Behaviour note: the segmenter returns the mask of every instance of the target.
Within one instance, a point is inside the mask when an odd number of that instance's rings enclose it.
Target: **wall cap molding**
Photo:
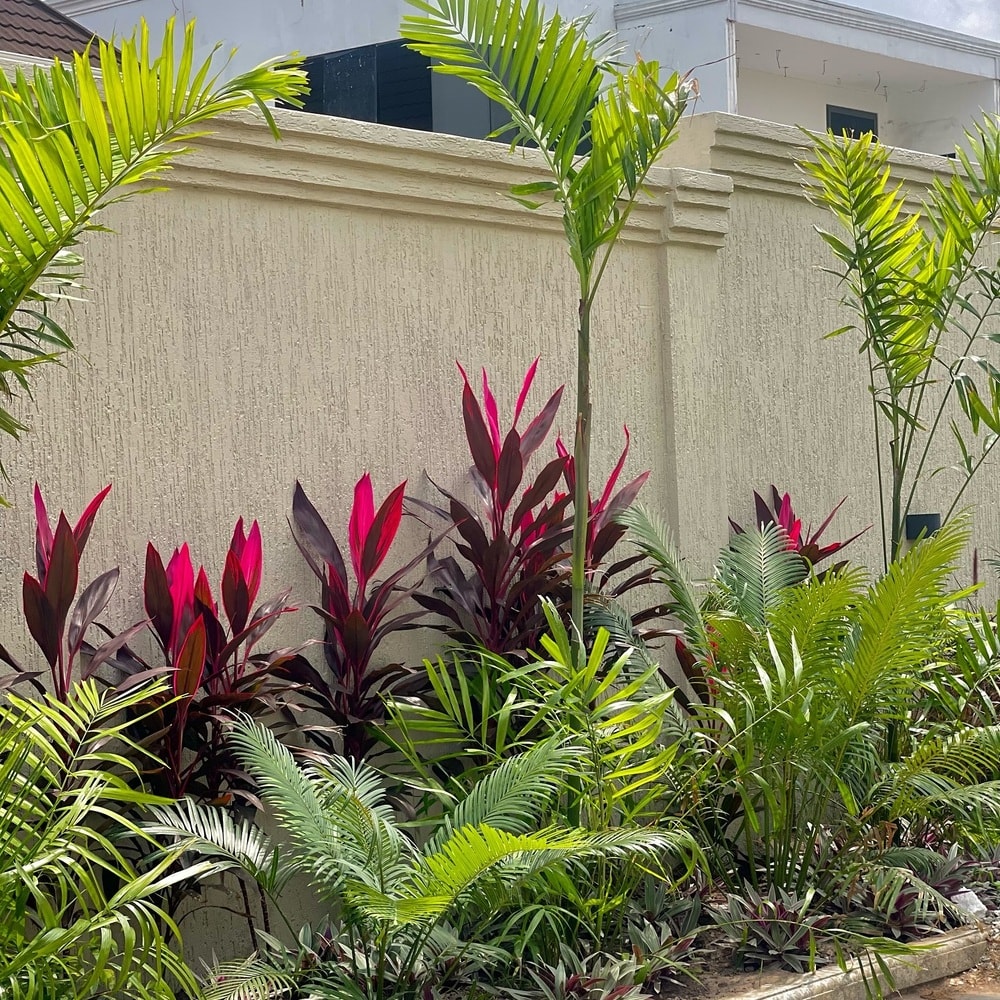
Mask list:
[[[828,0],[735,0],[737,24],[741,21],[741,10],[756,10],[799,17],[815,22],[864,30],[907,41],[923,43],[950,50],[991,57],[1000,56],[1000,43],[921,23],[896,16],[867,10]],[[633,0],[614,4],[614,14],[616,25],[651,16],[671,15],[717,2],[717,0]]]
[[[454,220],[458,219],[562,233],[561,215],[550,205],[532,212],[507,197],[508,186],[547,176],[537,152],[525,149],[512,156],[503,144],[282,110],[275,113],[283,138],[276,144],[258,115],[248,112],[233,113],[213,125],[213,133],[198,140],[193,152],[167,174],[167,185],[251,192],[269,197]],[[729,196],[734,184],[731,178],[684,167],[656,167],[622,237],[625,242],[643,244],[684,243],[713,247],[722,246],[728,229]]]
[[[805,177],[797,165],[809,150],[808,136],[795,127],[718,112],[709,112],[686,119],[682,125],[680,136],[668,155],[672,163],[729,176],[735,188],[767,191],[802,198]],[[895,176],[904,182],[904,190],[911,201],[919,202],[936,178],[951,176],[954,161],[943,156],[895,148],[890,159]]]

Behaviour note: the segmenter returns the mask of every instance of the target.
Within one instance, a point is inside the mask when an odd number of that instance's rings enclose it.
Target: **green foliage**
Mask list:
[[[54,303],[79,294],[82,260],[75,247],[85,232],[103,228],[96,219],[105,208],[138,192],[148,190],[210,119],[229,111],[257,105],[278,137],[266,101],[278,98],[295,103],[306,88],[306,75],[291,62],[273,61],[222,83],[214,72],[212,56],[199,66],[194,63],[193,23],[188,25],[181,47],[175,48],[174,21],[169,21],[159,56],[150,60],[148,27],[144,23],[128,41],[99,43],[99,69],[92,64],[89,51],[74,56],[71,67],[61,63],[8,77],[0,70],[0,394],[11,398],[18,387],[28,392],[31,369],[72,348],[71,338],[49,312]],[[0,408],[0,431],[16,438],[24,427],[7,409]]]
[[[590,348],[592,306],[616,242],[629,218],[653,165],[675,138],[677,126],[688,102],[689,86],[675,73],[662,80],[658,63],[639,60],[627,67],[619,63],[608,37],[590,37],[590,18],[564,19],[557,13],[549,18],[539,0],[409,0],[417,12],[403,17],[401,32],[412,48],[433,60],[433,70],[465,80],[503,108],[511,119],[495,133],[509,138],[512,149],[520,145],[536,146],[546,166],[548,179],[512,187],[511,195],[531,210],[553,202],[561,210],[567,246],[579,279],[579,305],[573,556],[572,570],[574,639],[582,648],[590,453]]]
[[[167,942],[178,930],[155,902],[175,881],[205,875],[212,865],[203,863],[177,869],[184,843],[161,853],[155,863],[139,873],[122,852],[116,829],[158,845],[128,817],[133,809],[161,801],[136,790],[142,751],[130,739],[121,714],[139,710],[149,691],[136,689],[127,693],[101,694],[95,681],[78,684],[65,703],[52,699],[28,701],[10,692],[0,710],[0,994],[14,998],[93,998],[115,994],[141,998],[173,998],[175,988],[190,993],[197,989],[193,977]]]
[[[760,582],[779,578],[783,552],[766,546],[761,532],[755,544],[723,553],[715,592],[701,606],[702,629],[709,641],[695,655],[704,697],[693,702],[675,781],[675,807],[693,821],[708,852],[712,872],[738,894],[747,882],[759,893],[772,887],[801,899],[812,889],[832,900],[848,885],[871,879],[886,865],[886,852],[930,839],[974,849],[1000,834],[1000,731],[982,705],[981,683],[996,670],[974,652],[983,640],[982,620],[957,612],[948,579],[968,537],[964,521],[955,519],[933,538],[921,542],[872,584],[858,570],[829,573],[796,584],[760,589]],[[677,590],[680,570],[667,550],[656,557]],[[956,672],[947,658],[958,650],[965,668]],[[693,605],[688,591],[681,589],[687,615]],[[655,548],[648,531],[639,545]],[[631,522],[649,526],[635,511]],[[734,589],[733,578],[752,582]]]
[[[269,967],[259,961],[241,967],[240,975],[215,980],[212,997],[239,996],[247,979],[278,991],[290,976],[301,990],[334,989],[329,995],[377,1000],[406,996],[448,974],[426,957],[443,935],[455,938],[452,954],[464,953],[463,930],[476,934],[484,921],[517,909],[523,896],[547,876],[596,859],[650,858],[673,847],[672,837],[656,830],[591,831],[539,824],[551,796],[567,778],[576,757],[556,740],[543,741],[527,753],[509,757],[446,809],[422,847],[396,820],[382,776],[367,764],[315,752],[302,764],[265,729],[243,719],[233,726],[232,738],[239,760],[256,778],[263,799],[288,839],[290,861],[275,847],[267,858],[240,837],[240,850],[233,850],[231,835],[219,838],[195,806],[160,809],[158,830],[168,826],[211,857],[251,858],[246,870],[269,892],[274,886],[269,874],[291,865],[307,875],[321,898],[337,911],[349,949],[334,950],[326,963]]]
[[[953,514],[969,483],[993,449],[1000,434],[1000,371],[987,355],[998,334],[993,325],[1000,296],[1000,267],[982,259],[1000,217],[1000,121],[988,116],[967,133],[966,144],[958,147],[952,177],[936,180],[920,212],[909,211],[902,184],[894,181],[887,148],[867,136],[849,142],[832,135],[814,140],[814,158],[801,164],[811,180],[806,191],[814,202],[830,211],[842,228],[836,233],[819,230],[838,263],[834,271],[846,288],[844,303],[855,315],[857,321],[830,336],[857,329],[868,364],[882,521],[885,567],[900,555],[905,521],[926,476],[948,471],[958,478],[946,519]],[[928,468],[938,433],[947,425],[954,439],[955,458],[946,469]]]

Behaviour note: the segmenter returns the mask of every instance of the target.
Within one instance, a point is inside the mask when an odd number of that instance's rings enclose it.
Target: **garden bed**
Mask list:
[[[808,975],[769,970],[748,973],[712,971],[701,976],[699,984],[683,983],[674,995],[701,1000],[866,1000],[865,985],[859,970],[855,968],[845,973],[836,966]],[[981,930],[966,927],[947,932],[919,953],[909,958],[890,958],[886,960],[893,973],[897,989],[907,989],[959,974],[971,968],[980,961],[987,949],[987,937]]]

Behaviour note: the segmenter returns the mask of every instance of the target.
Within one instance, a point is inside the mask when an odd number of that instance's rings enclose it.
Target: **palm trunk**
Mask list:
[[[589,514],[589,488],[591,400],[590,394],[590,306],[588,298],[585,294],[580,301],[579,316],[577,372],[577,416],[574,447],[575,484],[571,574],[572,598],[571,607],[573,642],[578,657],[585,656],[583,638],[583,614],[586,577],[587,538]]]

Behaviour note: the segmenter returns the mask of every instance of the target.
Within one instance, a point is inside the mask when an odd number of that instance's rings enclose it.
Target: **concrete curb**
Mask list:
[[[986,936],[976,928],[960,928],[941,935],[935,943],[912,956],[887,958],[886,963],[892,972],[897,990],[904,990],[963,972],[977,963],[986,951]],[[805,976],[796,976],[788,982],[728,996],[723,1000],[867,1000],[868,995],[860,969],[855,966],[845,973],[836,968]]]

